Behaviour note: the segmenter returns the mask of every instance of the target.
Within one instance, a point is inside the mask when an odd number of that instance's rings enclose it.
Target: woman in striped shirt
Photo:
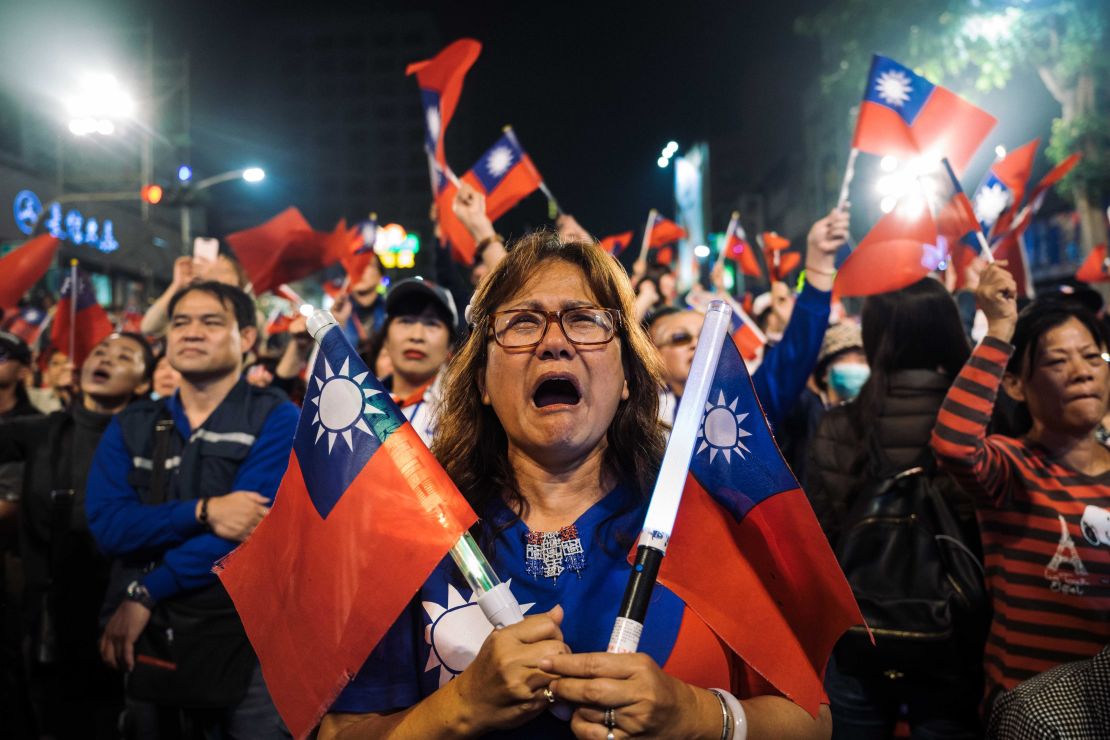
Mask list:
[[[996,694],[1059,664],[1093,656],[1110,641],[1110,451],[1099,443],[1094,433],[1110,401],[1110,373],[1105,330],[1097,319],[1078,304],[1056,300],[1035,302],[1018,316],[1015,282],[1003,268],[993,264],[983,271],[976,300],[988,319],[988,332],[949,391],[933,433],[932,445],[941,463],[976,500],[994,614],[985,656],[989,707]],[[1000,384],[1028,415],[1029,428],[1020,439],[986,433]]]

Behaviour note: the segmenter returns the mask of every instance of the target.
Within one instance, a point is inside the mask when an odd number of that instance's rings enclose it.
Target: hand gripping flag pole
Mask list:
[[[478,597],[477,602],[483,613],[496,629],[522,621],[523,615],[520,605],[505,583],[501,582],[469,532],[464,532],[449,552],[470,587]],[[324,310],[317,310],[307,319],[307,328],[319,347],[324,337],[333,331],[342,336],[342,331],[332,314]]]
[[[723,300],[713,300],[707,309],[685,390],[665,453],[639,539],[636,557],[614,626],[608,649],[609,653],[631,653],[637,650],[653,588],[673,530],[705,406],[730,325],[731,309]]]

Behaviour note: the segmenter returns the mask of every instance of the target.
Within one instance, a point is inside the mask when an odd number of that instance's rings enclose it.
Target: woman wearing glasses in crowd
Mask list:
[[[622,738],[640,735],[716,739],[723,737],[829,737],[831,727],[826,706],[816,719],[782,696],[732,653],[672,591],[657,584],[638,654],[604,654],[629,571],[626,555],[640,527],[665,444],[657,407],[662,367],[644,331],[628,318],[635,297],[619,264],[592,243],[565,243],[543,232],[522,240],[480,286],[467,313],[474,331],[447,370],[440,427],[432,449],[481,518],[476,528],[481,546],[526,611],[524,621],[494,633],[449,559],[441,563],[332,707],[319,737],[427,738],[476,736]],[[575,709],[569,724],[547,710],[561,700]]]

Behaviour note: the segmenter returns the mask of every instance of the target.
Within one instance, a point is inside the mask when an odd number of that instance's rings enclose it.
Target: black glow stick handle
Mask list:
[[[664,555],[663,551],[641,544],[637,549],[637,554],[614,626],[607,651],[611,653],[633,653],[637,650],[651,596]]]

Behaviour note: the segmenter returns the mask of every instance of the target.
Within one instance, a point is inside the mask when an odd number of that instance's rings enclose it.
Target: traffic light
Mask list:
[[[154,205],[161,202],[164,194],[164,190],[160,185],[154,184],[149,184],[142,187],[140,194],[141,199],[146,203]]]

